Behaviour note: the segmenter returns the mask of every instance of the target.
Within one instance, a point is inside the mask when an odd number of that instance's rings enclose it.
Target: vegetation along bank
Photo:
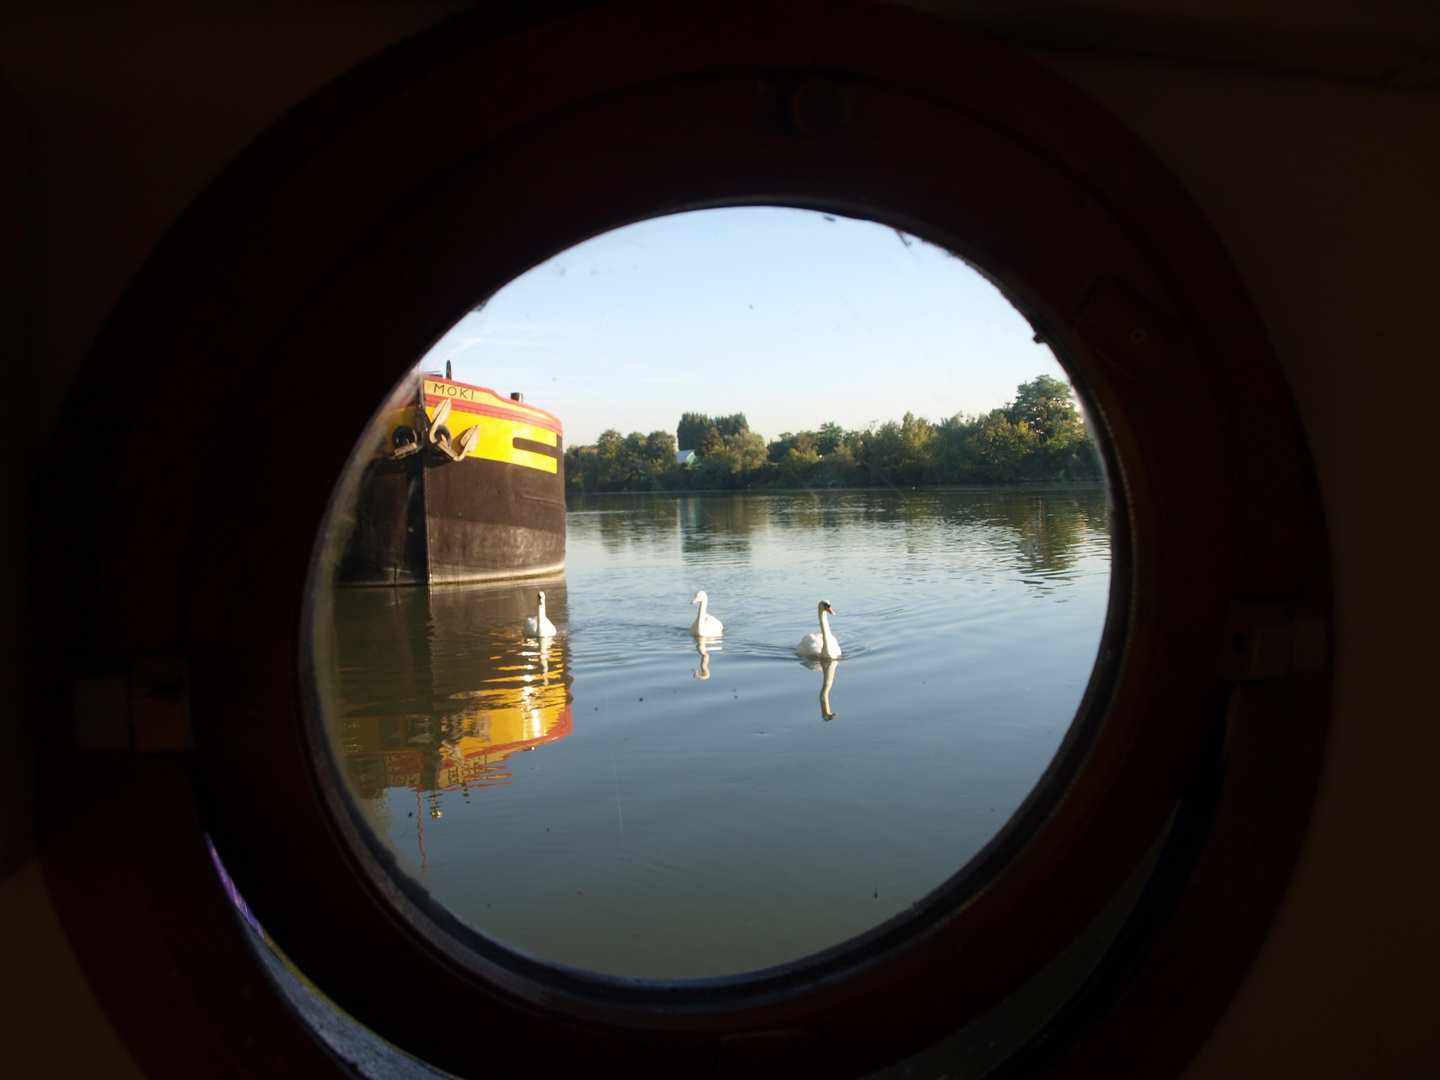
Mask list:
[[[713,417],[698,413],[684,413],[675,432],[661,430],[624,436],[611,428],[592,445],[572,446],[565,451],[566,490],[570,493],[905,486],[1032,481],[1099,480],[1102,475],[1099,456],[1069,387],[1051,376],[1040,375],[1018,387],[1015,400],[982,416],[955,415],[936,424],[907,412],[903,419],[856,431],[827,422],[816,431],[784,433],[771,442],[751,431],[743,413]]]

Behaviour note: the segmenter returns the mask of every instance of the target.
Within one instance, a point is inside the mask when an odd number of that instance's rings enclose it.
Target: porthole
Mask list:
[[[154,903],[168,866],[209,867],[203,826],[256,916],[309,978],[376,1034],[449,1071],[866,1075],[917,1053],[977,1054],[978,1033],[1003,1013],[1008,1059],[1034,1071],[1065,1057],[1094,1063],[1122,1030],[1144,1042],[1156,1076],[1177,1069],[1222,1006],[1262,935],[1304,821],[1324,713],[1328,577],[1318,496],[1285,386],[1236,275],[1186,196],[1120,127],[1058,79],[987,41],[898,8],[856,6],[816,36],[816,11],[620,5],[527,26],[500,38],[481,20],[462,20],[355,74],[236,163],[159,253],[97,349],[88,393],[140,355],[148,376],[129,390],[134,435],[105,482],[104,551],[63,608],[128,633],[113,648],[151,657],[132,669],[187,675],[193,744],[178,727],[118,759],[115,797],[135,822],[166,820],[165,840],[121,838],[105,856],[141,881],[135,904]],[[970,870],[927,895],[911,913],[790,964],[673,983],[597,975],[500,946],[417,893],[356,824],[317,723],[303,618],[316,543],[337,479],[377,403],[466,309],[556,253],[613,229],[674,213],[743,205],[783,206],[884,223],[982,266],[1064,360],[1107,446],[1119,557],[1107,631],[1067,753]],[[193,907],[215,939],[177,964],[203,982],[207,948],[218,970],[255,970],[209,900]],[[227,432],[271,432],[287,416],[304,435],[285,451],[203,428],[216,414],[182,406],[199,398],[224,404]],[[1132,1034],[1158,990],[1196,1019],[1182,1038]],[[118,994],[127,977],[92,940],[96,982]],[[54,556],[65,558],[82,532],[58,506]],[[94,887],[57,865],[54,877],[79,911]],[[434,445],[455,455],[466,436],[456,421]],[[94,478],[91,462],[59,453],[57,468]],[[294,137],[299,130],[329,132],[318,154]],[[212,900],[200,871],[173,881]],[[172,952],[198,935],[157,929]],[[68,835],[72,856],[89,842],[79,826]],[[1020,1068],[980,1056],[966,1068]],[[245,1021],[219,1025],[241,1046]]]
[[[812,210],[758,206],[692,211],[636,223],[589,240],[532,269],[463,316],[400,383],[359,441],[316,549],[308,612],[317,709],[336,777],[360,831],[420,906],[438,905],[496,946],[599,977],[676,983],[747,976],[798,963],[905,920],[1038,804],[1087,750],[1095,723],[1080,714],[1107,626],[1112,540],[1102,455],[1053,351],[987,278],[946,250],[883,224]],[[1109,621],[1110,649],[1123,641],[1123,614]],[[427,432],[423,452],[394,435]],[[487,390],[497,377],[532,393]]]

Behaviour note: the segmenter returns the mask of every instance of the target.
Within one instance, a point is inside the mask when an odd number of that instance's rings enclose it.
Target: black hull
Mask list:
[[[400,459],[384,458],[370,462],[362,479],[355,524],[337,575],[338,583],[354,585],[438,584],[510,579],[559,573],[565,560],[565,519],[563,457],[558,457],[556,473],[475,457],[452,461],[427,450]]]

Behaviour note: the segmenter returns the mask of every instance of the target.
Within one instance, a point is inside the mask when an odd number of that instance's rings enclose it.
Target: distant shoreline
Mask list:
[[[971,484],[949,484],[904,486],[882,485],[861,487],[843,486],[817,488],[803,487],[784,488],[776,487],[763,487],[720,489],[655,489],[635,491],[566,492],[566,498],[599,498],[660,495],[679,496],[818,494],[857,492],[883,492],[910,493],[960,491],[1012,490],[1020,488],[1031,490],[1055,489],[1059,490],[1096,489],[1105,490],[1109,485],[1102,479],[1080,479],[1072,480],[1042,480],[990,481]]]

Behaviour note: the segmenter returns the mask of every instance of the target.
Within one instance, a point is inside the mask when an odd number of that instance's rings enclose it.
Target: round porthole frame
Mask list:
[[[817,1075],[859,1076],[924,1048],[1016,992],[1089,923],[1166,835],[1169,898],[1083,1017],[1035,1034],[1025,1069],[1084,1070],[1161,1002],[1190,1002],[1168,1037],[1124,1050],[1139,1076],[1174,1072],[1214,1021],[1261,940],[1298,844],[1316,777],[1328,700],[1329,569],[1318,490],[1283,377],[1237,274],[1186,194],[1132,135],[1062,80],[1007,49],[949,24],[884,5],[640,2],[499,26],[465,17],[356,72],[278,126],[219,179],[159,248],[99,341],[80,394],[107,394],[127,410],[130,431],[109,471],[78,448],[56,447],[56,466],[86,498],[47,505],[53,560],[84,568],[63,586],[66,614],[85,613],[89,667],[128,671],[134,704],[127,747],[86,749],[85,766],[108,778],[51,827],[45,863],[75,941],[116,1016],[125,1017],[123,964],[145,964],[92,929],[99,898],[75,859],[107,860],[173,965],[205,983],[185,948],[223,952],[227,912],[204,873],[202,830],[212,836],[253,909],[302,970],[371,1030],[449,1071],[466,1076],[482,1031],[484,1070],[647,1075],[801,1067]],[[988,271],[1065,358],[1108,437],[1130,558],[1112,614],[1127,630],[1097,670],[1083,758],[1038,797],[973,877],[860,943],[761,977],[671,987],[591,978],[480,947],[388,878],[346,812],[307,709],[302,612],[316,533],[355,438],[402,371],[467,308],[544,258],[606,229],[666,212],[745,203],[803,206],[876,219],[944,244]],[[320,1070],[273,1007],[263,1023],[217,988],[196,998],[228,1044],[244,1046],[244,1026],[290,1032],[289,1070]],[[193,736],[145,728],[157,686],[185,687]],[[69,621],[47,625],[53,680],[77,678]],[[75,502],[103,516],[96,554],[77,546]],[[234,949],[218,967],[266,1001],[265,983]],[[151,826],[143,841],[97,824],[105,815]],[[155,913],[186,910],[177,928]]]

